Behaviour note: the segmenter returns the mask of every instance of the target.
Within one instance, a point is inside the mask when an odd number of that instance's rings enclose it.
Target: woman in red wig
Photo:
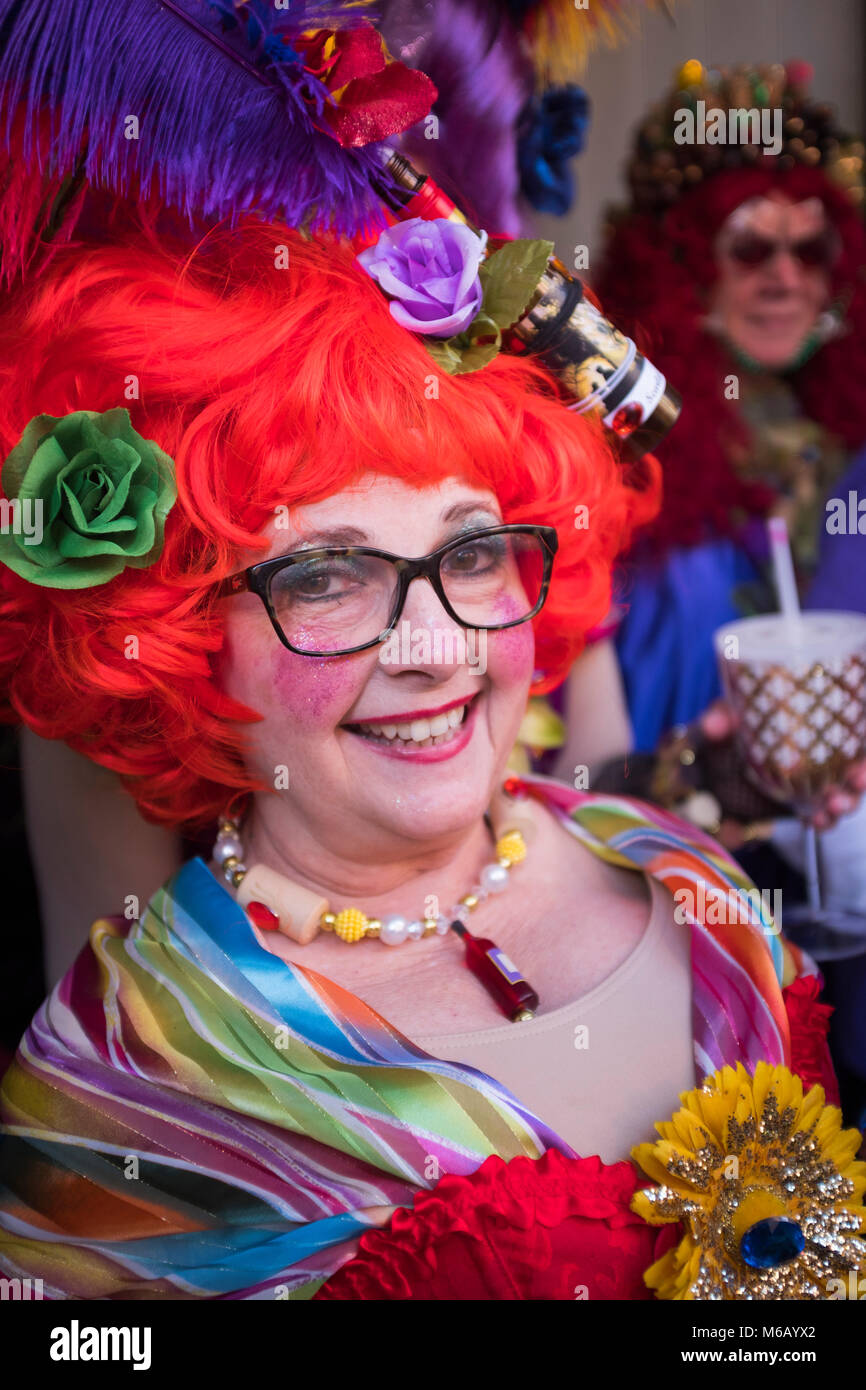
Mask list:
[[[642,765],[647,795],[665,797],[736,848],[767,837],[795,867],[803,868],[802,830],[795,819],[778,820],[772,803],[743,795],[742,779],[719,753],[701,756],[702,735],[690,726],[719,694],[712,632],[738,616],[775,609],[764,520],[775,513],[787,520],[806,607],[865,611],[866,575],[861,525],[849,530],[850,498],[866,494],[866,394],[866,235],[863,224],[863,145],[840,131],[832,111],[809,96],[810,68],[804,63],[713,72],[692,60],[641,125],[628,171],[632,203],[614,217],[598,287],[608,310],[638,338],[683,396],[682,417],[658,450],[664,476],[664,504],[657,518],[639,534],[617,589],[622,618],[615,636],[616,665],[607,646],[579,664],[570,695],[571,711],[580,711],[590,690],[597,705],[620,709],[630,724],[630,747],[585,743],[575,718],[564,767],[619,755],[608,786],[620,780],[624,751],[642,755],[631,762],[631,788]],[[826,900],[845,914],[846,932],[824,948],[851,957],[866,944],[866,894],[862,850],[866,811],[848,789],[838,789],[821,813]],[[839,981],[838,1046],[846,1067],[866,1083],[862,953],[857,964],[847,959]],[[771,851],[760,850],[762,867],[747,859],[757,876],[790,874]],[[707,733],[727,730],[724,716],[713,711],[704,726]],[[680,760],[699,757],[684,779]],[[745,130],[731,133],[731,121],[743,118]],[[594,675],[604,664],[602,697]]]
[[[714,663],[705,633],[737,613],[776,605],[765,570],[766,550],[761,523],[772,511],[785,515],[805,579],[815,572],[827,494],[841,487],[846,455],[866,441],[866,405],[859,385],[866,362],[866,233],[861,220],[863,145],[841,135],[829,110],[807,97],[807,64],[710,74],[694,61],[683,67],[674,90],[650,115],[640,131],[629,171],[633,205],[613,220],[599,289],[605,300],[648,343],[685,398],[681,418],[658,452],[664,468],[664,507],[635,545],[641,581],[629,580],[625,600],[630,613],[617,638],[636,749],[651,752],[671,726],[693,719],[718,692]],[[678,113],[733,114],[738,106],[778,120],[778,148],[741,144],[676,143]]]
[[[629,169],[632,204],[613,219],[598,288],[606,307],[642,340],[685,399],[678,424],[657,451],[664,470],[664,506],[635,542],[633,567],[621,593],[627,612],[617,642],[636,751],[651,752],[669,729],[698,715],[719,691],[708,632],[737,613],[776,606],[766,571],[762,521],[773,511],[785,515],[805,580],[813,575],[826,516],[825,498],[842,487],[846,458],[866,441],[866,404],[860,384],[866,367],[866,233],[861,222],[863,146],[841,135],[829,110],[807,97],[808,65],[714,73],[691,61],[641,127]],[[778,147],[712,143],[703,127],[689,142],[677,142],[684,114],[736,114],[735,107],[778,118]]]
[[[40,1280],[50,1298],[309,1297],[383,1225],[387,1241],[404,1239],[391,1214],[428,1194],[463,1211],[478,1175],[488,1187],[473,1236],[477,1259],[424,1265],[447,1289],[496,1298],[506,1268],[519,1297],[572,1297],[575,1280],[597,1297],[648,1297],[649,1285],[668,1297],[697,1266],[637,1189],[628,1151],[708,1072],[739,1062],[777,1089],[822,1081],[834,1095],[808,962],[784,944],[760,906],[721,924],[691,899],[698,876],[715,903],[749,891],[736,866],[703,835],[627,800],[583,794],[544,779],[502,779],[530,686],[543,691],[560,678],[609,604],[611,565],[630,532],[633,501],[599,432],[564,410],[539,367],[501,354],[471,374],[447,377],[404,321],[426,282],[418,274],[401,300],[395,237],[362,256],[252,218],[197,248],[128,231],[111,248],[59,250],[37,281],[18,292],[0,327],[4,494],[33,523],[3,537],[0,675],[8,715],[115,772],[151,822],[215,834],[211,864],[192,858],[149,900],[93,924],[89,944],[35,1017],[2,1084],[4,1191],[0,1220],[0,1269]],[[473,254],[471,240],[434,221],[424,235]],[[771,1211],[752,1205],[742,1235],[758,1246]],[[751,1082],[747,1072],[718,1073],[720,1096]],[[450,309],[476,293],[468,259]],[[515,1230],[508,1264],[494,1248],[504,1221]],[[733,1246],[725,1257],[746,1281],[753,1277]],[[589,526],[573,527],[576,497],[588,508]],[[372,279],[391,273],[390,305]]]

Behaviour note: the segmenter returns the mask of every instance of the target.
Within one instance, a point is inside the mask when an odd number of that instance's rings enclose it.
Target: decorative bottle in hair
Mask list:
[[[680,412],[680,399],[661,372],[638,351],[634,342],[619,331],[590,299],[582,284],[553,256],[525,313],[503,338],[507,350],[518,355],[529,352],[543,361],[571,400],[568,408],[600,418],[637,459],[654,450],[674,424]],[[421,173],[403,155],[391,150],[384,167],[392,182],[381,186],[382,199],[401,220],[443,218],[462,223],[479,232],[457,206],[430,177]],[[488,248],[493,251],[498,243],[489,239]]]

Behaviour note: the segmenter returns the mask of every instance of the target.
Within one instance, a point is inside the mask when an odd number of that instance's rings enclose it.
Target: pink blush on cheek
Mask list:
[[[530,621],[499,631],[486,633],[491,658],[503,675],[516,680],[531,675],[534,664],[535,642],[532,622]],[[514,599],[504,598],[497,604],[496,615],[498,621],[506,622],[517,615],[518,607]]]
[[[335,725],[341,721],[363,687],[364,680],[355,663],[347,657],[324,658],[298,655],[281,646],[275,652],[272,664],[272,688],[286,712],[319,724],[329,722]]]
[[[534,634],[530,622],[516,627],[488,634],[491,663],[495,661],[496,668],[505,677],[516,680],[531,676],[533,670],[535,649]]]

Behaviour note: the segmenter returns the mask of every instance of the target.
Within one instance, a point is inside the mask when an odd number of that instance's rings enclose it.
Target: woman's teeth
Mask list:
[[[406,723],[394,724],[378,724],[360,723],[354,727],[366,736],[390,741],[396,740],[422,747],[435,746],[445,742],[453,736],[453,732],[462,722],[467,708],[465,704],[430,718],[419,718]]]

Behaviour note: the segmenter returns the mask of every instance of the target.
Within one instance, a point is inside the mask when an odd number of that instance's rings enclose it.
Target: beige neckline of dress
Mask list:
[[[647,878],[652,903],[646,925],[640,939],[629,954],[614,971],[590,990],[568,1003],[518,1025],[520,1037],[539,1033],[568,1021],[571,1015],[580,1009],[582,1017],[589,1008],[595,1008],[608,995],[618,989],[640,964],[673,916],[673,898],[663,884],[653,878]],[[517,1030],[513,1023],[473,1031],[439,1034],[412,1034],[412,1040],[426,1049],[435,1047],[446,1048],[454,1045],[485,1044],[508,1040],[513,1041]]]

